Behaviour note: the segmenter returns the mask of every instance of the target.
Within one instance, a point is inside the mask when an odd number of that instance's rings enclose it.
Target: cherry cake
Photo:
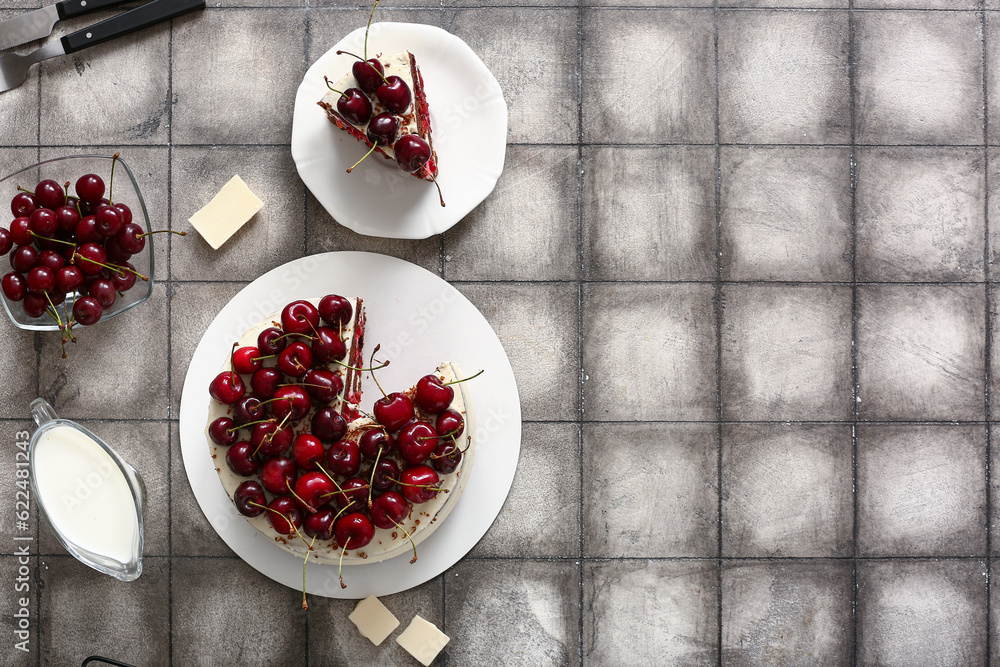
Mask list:
[[[414,55],[407,51],[402,51],[391,56],[372,58],[382,64],[385,79],[390,82],[394,76],[400,78],[406,86],[397,86],[401,92],[407,86],[412,93],[408,104],[403,110],[388,108],[379,95],[373,94],[362,101],[362,89],[371,87],[358,80],[355,74],[356,68],[335,83],[328,84],[331,89],[318,104],[325,110],[330,121],[390,161],[397,161],[396,150],[400,141],[408,141],[413,134],[426,141],[429,148],[429,158],[416,170],[405,169],[418,178],[433,182],[438,174],[437,155],[433,147],[430,118],[423,79]],[[376,140],[374,124],[391,116],[396,116],[397,127],[390,131],[391,141]],[[347,110],[354,101],[366,108],[360,113],[352,113]],[[357,91],[353,100],[347,100],[342,91]],[[342,106],[346,100],[348,107]]]
[[[324,563],[371,564],[412,551],[446,519],[464,489],[475,455],[475,422],[466,384],[455,364],[446,362],[405,391],[383,394],[368,413],[360,408],[365,318],[362,300],[330,295],[324,298],[296,301],[245,331],[209,388],[208,444],[222,484],[239,511],[267,540],[299,557]]]

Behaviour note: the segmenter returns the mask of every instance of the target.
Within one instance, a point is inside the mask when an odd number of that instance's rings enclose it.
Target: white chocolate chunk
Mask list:
[[[417,615],[411,622],[407,629],[396,639],[397,643],[410,653],[417,660],[426,667],[428,667],[450,640],[450,638],[442,632],[432,623]]]
[[[213,249],[218,249],[263,207],[263,203],[247,186],[239,176],[235,175],[207,205],[189,218],[190,223]]]
[[[399,621],[395,617],[373,594],[360,602],[349,616],[350,620],[356,625],[361,635],[369,639],[375,646],[379,646],[399,625]]]

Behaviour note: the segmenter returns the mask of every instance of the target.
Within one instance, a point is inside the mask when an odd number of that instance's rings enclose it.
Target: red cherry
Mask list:
[[[417,382],[415,400],[416,404],[428,414],[439,414],[445,411],[451,404],[454,398],[454,388],[444,385],[438,376],[431,374],[423,377]]]
[[[84,296],[77,299],[74,304],[72,310],[74,320],[82,325],[89,326],[98,322],[103,316],[103,308],[96,298],[88,296]]]
[[[405,462],[411,465],[421,463],[438,447],[438,438],[436,430],[427,422],[417,421],[404,427],[396,437],[397,447],[401,456]]]
[[[382,429],[373,427],[368,429],[363,432],[359,439],[359,448],[360,452],[366,459],[373,460],[385,455],[392,450],[395,443],[392,437]]]
[[[335,494],[335,503],[339,509],[345,509],[346,512],[361,511],[367,506],[367,501],[369,490],[369,486],[367,481],[359,477],[352,477],[344,481],[341,485],[342,493]]]
[[[321,299],[318,309],[323,320],[330,327],[336,330],[339,326],[348,324],[353,314],[353,308],[351,302],[343,296],[330,294]]]
[[[10,226],[11,239],[13,243],[19,246],[27,245],[33,243],[33,237],[30,232],[30,219],[25,216],[14,219]]]
[[[294,434],[293,430],[287,427],[278,430],[278,424],[274,422],[263,422],[254,426],[251,435],[251,441],[255,448],[259,448],[259,453],[264,456],[276,456],[281,455],[287,451],[293,442]]]
[[[237,401],[233,410],[233,419],[237,424],[242,425],[259,421],[265,418],[266,414],[266,406],[263,406],[261,400],[254,396],[244,396]]]
[[[240,484],[234,493],[233,500],[239,512],[243,515],[251,518],[258,516],[265,511],[262,507],[266,505],[266,499],[263,488],[258,482],[251,480],[247,480]]]
[[[54,250],[43,250],[38,256],[37,265],[47,267],[55,274],[62,268],[65,266],[65,260],[59,253]]]
[[[57,230],[59,225],[57,216],[53,210],[46,208],[38,208],[29,216],[30,229],[36,235],[44,237],[52,237]]]
[[[352,67],[352,73],[357,81],[361,90],[369,95],[375,92],[383,82],[384,69],[382,64],[377,58],[372,58],[365,61],[357,60]]]
[[[322,462],[325,455],[325,450],[320,440],[314,436],[309,434],[301,434],[295,437],[292,449],[292,457],[298,467],[303,470],[314,471],[318,469],[317,463]]]
[[[26,273],[32,269],[37,263],[39,254],[35,247],[30,245],[24,245],[15,250],[10,260],[11,265],[14,270],[22,273]]]
[[[99,278],[89,283],[88,288],[88,294],[97,299],[103,308],[109,308],[114,304],[117,294],[115,286],[111,280],[103,278]]]
[[[246,477],[252,475],[258,471],[259,467],[259,462],[254,454],[255,448],[250,442],[244,441],[240,441],[230,446],[226,453],[226,461],[228,466],[235,474]]]
[[[56,272],[56,284],[57,290],[63,293],[70,293],[80,288],[85,283],[85,277],[82,271],[76,265],[68,265],[63,267]]]
[[[313,361],[313,355],[310,347],[301,342],[297,341],[286,346],[278,355],[277,365],[279,370],[292,377],[302,377],[311,368]]]
[[[445,474],[449,474],[455,471],[462,459],[463,453],[454,442],[448,441],[439,445],[429,457],[433,468],[440,473]]]
[[[343,417],[331,407],[327,407],[316,412],[313,417],[310,430],[312,434],[319,438],[323,442],[329,443],[342,439],[347,431],[347,424]]]
[[[318,327],[315,331],[315,336],[311,343],[311,350],[315,361],[325,363],[334,360],[341,361],[346,357],[347,351],[346,345],[335,330],[328,327]]]
[[[460,413],[454,410],[446,410],[437,417],[435,424],[435,429],[439,436],[448,436],[455,439],[461,436],[464,431],[464,418]]]
[[[261,483],[265,489],[273,494],[281,494],[288,493],[289,489],[294,488],[295,483],[298,472],[294,461],[287,457],[280,456],[267,459],[261,467],[260,474]]]
[[[395,486],[396,482],[400,477],[400,470],[398,465],[393,459],[381,459],[374,465],[374,470],[370,469],[365,473],[366,478],[371,480],[374,490],[381,492],[387,491]]]
[[[439,475],[428,465],[416,465],[404,470],[401,476],[401,487],[403,495],[412,503],[417,504],[426,502],[434,498],[437,494],[436,486],[439,481]]]
[[[333,539],[334,533],[335,520],[337,515],[336,511],[331,507],[325,507],[319,509],[314,513],[306,517],[304,523],[304,531],[311,537],[315,537],[321,541],[329,541]]]
[[[302,378],[303,385],[316,404],[328,404],[335,400],[344,388],[343,380],[339,374],[325,369],[311,369]]]
[[[232,363],[234,368],[238,373],[245,374],[251,374],[261,368],[261,361],[257,358],[261,356],[259,349],[255,347],[248,346],[239,348],[233,353]]]
[[[22,274],[15,272],[11,272],[4,275],[0,281],[0,285],[4,294],[8,300],[18,302],[23,300],[28,293],[26,280]]]
[[[334,474],[351,477],[358,474],[361,466],[361,457],[357,442],[341,440],[332,444],[326,454],[326,460],[327,470]]]
[[[76,263],[85,274],[91,275],[95,275],[99,273],[103,270],[107,260],[105,248],[97,243],[92,243],[86,243],[76,251]]]
[[[238,430],[228,430],[235,427],[235,423],[231,418],[223,416],[216,419],[209,425],[208,432],[211,439],[217,444],[224,446],[230,446],[237,441],[239,435]]]
[[[397,114],[403,114],[410,105],[412,98],[412,93],[408,84],[399,76],[393,75],[386,78],[384,82],[377,88],[376,95],[380,102],[389,110]]]
[[[282,331],[275,327],[270,327],[265,329],[258,335],[257,344],[258,349],[264,354],[269,355],[278,353],[287,345],[287,339],[283,337]]]
[[[58,226],[61,231],[71,233],[75,232],[76,226],[79,222],[81,217],[75,205],[65,205],[56,209],[55,213],[58,221]]]
[[[374,527],[369,518],[359,512],[354,512],[341,517],[337,522],[335,534],[338,545],[345,549],[359,549],[367,545],[374,538]]]
[[[405,519],[409,513],[410,506],[404,496],[394,491],[388,491],[374,499],[370,511],[372,522],[377,528],[390,529],[395,527]]]
[[[267,512],[268,520],[276,532],[283,535],[288,535],[294,533],[294,529],[302,526],[303,516],[301,511],[293,498],[289,496],[280,496],[273,499],[267,506],[271,511]]]
[[[10,231],[8,229],[0,227],[0,256],[7,255],[13,247],[14,244],[12,238]]]
[[[269,367],[264,367],[254,372],[250,380],[251,387],[255,395],[263,399],[268,399],[272,397],[283,380],[283,376],[277,369]]]
[[[300,385],[288,385],[277,388],[270,404],[274,415],[279,421],[290,415],[289,419],[296,421],[306,416],[312,407],[312,402],[310,396]]]
[[[225,371],[218,374],[214,380],[210,383],[209,392],[213,398],[227,405],[231,405],[237,402],[245,393],[245,386],[241,378],[237,373],[230,371]]]
[[[77,224],[75,230],[75,234],[79,243],[100,243],[103,239],[97,230],[96,219],[93,215],[88,215],[80,220]]]
[[[394,146],[395,159],[400,169],[409,173],[413,173],[421,169],[431,159],[431,151],[429,143],[417,135],[413,134],[407,134],[399,138]]]
[[[315,306],[305,300],[298,300],[286,305],[281,314],[282,330],[286,333],[311,334],[314,328],[319,326],[319,313]]]
[[[415,414],[413,404],[410,398],[402,393],[394,392],[376,401],[373,409],[376,420],[390,431],[396,431],[413,419]]]
[[[337,111],[350,123],[354,125],[363,125],[368,122],[372,115],[373,109],[371,100],[359,88],[349,88],[338,95],[337,103]]]
[[[12,214],[17,217],[24,216],[29,216],[37,207],[37,203],[33,194],[25,192],[20,192],[12,198],[11,205]]]
[[[307,472],[299,477],[295,484],[295,494],[307,507],[308,511],[313,511],[317,508],[331,501],[338,492],[337,487],[323,472]]]
[[[105,185],[103,181],[99,176],[92,174],[87,174],[79,178],[75,185],[75,189],[81,200],[92,205],[100,202],[104,194],[105,189]]]

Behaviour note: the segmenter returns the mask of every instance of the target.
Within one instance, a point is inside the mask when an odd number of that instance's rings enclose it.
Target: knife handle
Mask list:
[[[76,17],[96,10],[119,4],[127,0],[63,0],[55,5],[58,16],[60,20]]]
[[[72,53],[103,42],[153,25],[160,22],[175,18],[191,11],[204,8],[206,4],[205,0],[153,0],[148,3],[60,38],[66,53]]]

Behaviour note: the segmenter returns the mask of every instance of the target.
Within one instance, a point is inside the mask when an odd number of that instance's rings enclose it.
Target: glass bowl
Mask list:
[[[70,181],[70,194],[75,194],[74,185],[77,179],[86,174],[96,174],[105,181],[105,197],[112,193],[114,203],[123,203],[131,209],[134,222],[147,233],[151,231],[147,209],[133,172],[121,157],[116,160],[113,187],[111,179],[113,156],[82,155],[50,159],[22,169],[0,179],[0,206],[9,211],[9,204],[18,191],[18,186],[31,191],[42,180],[51,179],[61,184]],[[118,315],[146,301],[152,293],[154,283],[153,236],[145,236],[145,248],[128,260],[139,274],[149,277],[148,281],[139,280],[123,295],[119,294],[111,307],[105,309],[99,323]],[[59,326],[49,310],[35,319],[27,315],[21,303],[11,301],[0,291],[4,309],[12,322],[21,329],[36,331],[60,331]],[[65,311],[72,312],[72,304],[80,293],[74,292],[66,295],[65,306],[58,306],[60,316],[65,322]],[[13,254],[13,249],[0,270],[2,275],[10,271],[9,259]]]

